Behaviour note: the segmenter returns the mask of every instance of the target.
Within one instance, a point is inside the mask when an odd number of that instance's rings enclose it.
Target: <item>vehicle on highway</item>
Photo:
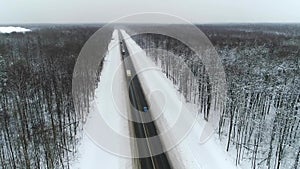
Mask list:
[[[143,107],[143,110],[145,113],[148,112],[148,107]]]
[[[130,70],[126,70],[126,73],[128,77],[131,77],[131,71]]]

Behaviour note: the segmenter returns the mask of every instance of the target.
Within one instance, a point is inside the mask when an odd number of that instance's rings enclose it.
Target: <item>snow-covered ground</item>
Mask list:
[[[159,131],[163,133],[167,132],[169,133],[161,136],[166,148],[175,145],[171,150],[167,152],[170,160],[174,167],[180,169],[184,168],[187,169],[232,169],[239,168],[235,166],[233,161],[226,152],[215,135],[214,135],[207,141],[203,144],[200,144],[200,137],[202,132],[205,127],[205,121],[199,118],[196,119],[195,112],[191,112],[191,108],[186,107],[186,104],[171,82],[164,75],[159,69],[146,55],[146,54],[125,31],[121,31],[124,37],[133,61],[136,71],[141,73],[138,74],[146,96],[151,105],[150,108],[154,117],[158,117],[156,120],[156,124]],[[190,127],[186,135],[182,135],[181,130],[186,127]],[[182,138],[178,143],[173,140]],[[196,121],[191,125],[188,124],[192,121]]]
[[[20,32],[22,33],[29,32],[32,30],[26,28],[18,27],[8,26],[6,27],[0,27],[0,33],[5,33]]]
[[[87,118],[86,124],[84,126],[84,134],[79,149],[78,158],[71,167],[75,169],[95,169],[104,168],[109,169],[132,168],[131,159],[126,157],[120,157],[126,155],[117,152],[130,152],[130,140],[114,139],[109,137],[115,133],[126,136],[129,136],[129,130],[128,123],[120,113],[126,113],[129,104],[124,73],[124,69],[122,69],[118,35],[117,31],[114,31],[112,39],[109,45],[109,50],[105,58],[103,69],[101,73],[101,79],[95,92],[95,97],[91,104],[90,113]],[[115,97],[113,93],[114,91],[120,95]]]
[[[162,133],[168,133],[161,136],[164,146],[169,150],[167,153],[174,168],[183,169],[233,169],[237,168],[231,159],[220,144],[219,140],[213,135],[205,144],[200,144],[200,136],[202,131],[205,127],[205,121],[195,117],[192,106],[186,107],[184,100],[175,88],[171,81],[169,81],[155,64],[147,57],[145,53],[128,35],[125,31],[121,31],[124,36],[136,70],[140,72],[139,77],[147,98],[150,104],[150,109],[156,120],[157,129]],[[129,137],[129,129],[128,122],[124,117],[129,111],[129,103],[124,71],[122,64],[117,31],[114,31],[113,35],[101,74],[101,79],[95,92],[95,98],[91,104],[91,110],[84,127],[85,131],[79,148],[78,159],[73,163],[72,168],[79,169],[94,169],[98,168],[121,169],[133,168],[132,160],[126,156],[131,150],[131,144],[130,140],[109,138],[116,133]],[[116,153],[119,151],[126,153]]]

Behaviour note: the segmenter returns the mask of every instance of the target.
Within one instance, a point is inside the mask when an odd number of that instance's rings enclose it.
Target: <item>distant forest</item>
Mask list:
[[[200,60],[192,60],[196,58],[194,52],[177,40],[159,35],[145,34],[134,37],[137,43],[144,49],[156,47],[169,51],[177,55],[190,66],[197,79],[192,79],[181,71],[179,63],[170,63],[168,57],[164,55],[153,55],[149,49],[148,54],[162,69],[184,95],[187,101],[198,105],[199,112],[205,119],[209,118],[209,114],[212,109],[217,109],[222,112],[217,132],[226,150],[233,154],[237,164],[251,163],[252,168],[283,169],[298,169],[300,165],[300,63],[300,25],[270,25],[199,25],[200,29],[205,33],[215,47],[221,58],[225,69],[227,84],[227,99],[221,106],[216,106],[215,98],[210,94],[213,90],[203,64]],[[49,25],[39,26],[31,26],[32,32],[22,33],[0,34],[0,168],[6,169],[17,168],[50,168],[70,168],[70,163],[76,154],[79,136],[81,115],[76,113],[72,97],[72,76],[75,63],[81,49],[90,36],[102,26],[96,25],[59,25],[53,26]],[[93,91],[92,86],[87,89],[89,93]],[[96,76],[92,80],[100,80]],[[89,102],[88,98],[84,99]]]

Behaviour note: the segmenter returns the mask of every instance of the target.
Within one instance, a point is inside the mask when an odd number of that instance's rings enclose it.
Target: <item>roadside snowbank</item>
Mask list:
[[[126,113],[129,104],[128,99],[124,70],[121,66],[122,66],[119,43],[118,32],[114,31],[111,43],[109,45],[109,50],[105,58],[100,80],[98,87],[95,91],[95,99],[91,102],[90,113],[87,118],[86,124],[84,126],[84,133],[78,153],[79,158],[71,167],[75,169],[97,169],[101,168],[114,169],[127,169],[132,168],[132,159],[118,156],[115,152],[110,151],[109,147],[105,147],[105,145],[101,145],[101,139],[107,142],[114,148],[121,151],[131,152],[130,147],[129,138],[128,142],[123,140],[113,139],[106,137],[115,133],[121,134],[125,136],[129,136],[129,129],[128,122],[120,114],[120,110],[125,111],[122,113]],[[118,97],[113,97],[113,92],[119,93]],[[105,122],[108,128],[103,127]]]
[[[22,33],[29,32],[32,30],[26,28],[18,27],[9,26],[7,27],[0,27],[0,33],[5,33],[20,32]]]
[[[215,135],[204,144],[200,144],[200,136],[204,127],[206,122],[199,118],[195,120],[195,113],[193,113],[186,107],[186,103],[182,104],[183,100],[181,96],[176,90],[174,86],[164,75],[160,70],[146,55],[146,54],[126,32],[121,30],[129,50],[134,65],[137,72],[142,72],[138,74],[145,93],[150,104],[151,113],[152,113],[154,117],[158,117],[155,122],[160,133],[169,132],[169,134],[161,136],[161,138],[166,147],[172,146],[173,143],[176,146],[166,153],[167,154],[174,168],[183,169],[181,168],[190,169],[233,169],[237,168],[231,160],[232,160],[223,149]],[[190,123],[191,121],[195,121],[184,137],[180,131],[184,128],[186,123]],[[181,137],[184,138],[178,144],[173,141]],[[179,110],[180,114],[174,113]],[[162,94],[154,94],[160,92]],[[179,125],[173,124],[178,123]]]

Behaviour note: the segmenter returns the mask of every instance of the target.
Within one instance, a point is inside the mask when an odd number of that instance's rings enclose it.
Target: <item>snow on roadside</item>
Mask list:
[[[160,116],[154,113],[164,110],[160,117],[156,120],[156,124],[159,131],[167,131],[173,124],[174,120],[182,121],[182,127],[184,127],[184,123],[187,123],[195,117],[193,113],[184,105],[181,107],[182,98],[178,97],[179,95],[174,86],[164,75],[160,70],[146,55],[146,54],[126,32],[123,29],[122,32],[132,58],[136,71],[140,72],[139,77],[148,101],[151,100],[150,107],[153,116]],[[174,168],[197,169],[234,169],[238,168],[226,152],[215,135],[204,144],[200,144],[200,135],[202,130],[204,129],[205,121],[199,118],[194,124],[183,140],[167,153]],[[181,130],[180,126],[175,130],[168,130],[172,132],[169,136],[173,137],[173,138],[162,136],[162,140],[165,145],[171,145],[174,138],[180,137],[176,131]],[[184,114],[184,117],[174,117],[174,111],[179,110]],[[162,99],[161,95],[149,94],[156,91],[163,91],[165,100]]]
[[[89,132],[84,132],[79,149],[78,156],[80,157],[73,163],[71,168],[78,169],[97,169],[101,168],[114,169],[127,169],[132,168],[131,158],[121,157],[106,149],[97,144],[97,139],[108,139],[105,135],[108,131],[102,131],[104,130],[101,123],[106,123],[114,132],[129,136],[129,128],[127,120],[124,120],[120,114],[120,109],[123,111],[128,111],[128,100],[123,92],[127,91],[124,73],[124,69],[121,69],[121,58],[120,53],[119,40],[117,31],[114,31],[111,43],[110,42],[108,52],[105,58],[100,80],[98,87],[95,91],[95,99],[91,102],[90,113],[87,118],[86,124],[84,124],[84,129]],[[107,140],[112,146],[125,151],[131,151],[129,143],[116,140]],[[112,87],[114,87],[115,92],[119,93],[119,97],[113,97]],[[119,107],[115,107],[117,103]]]
[[[18,27],[9,26],[5,27],[0,27],[0,33],[6,33],[19,32],[17,33],[22,32],[20,33],[30,32],[31,30],[26,28]]]

